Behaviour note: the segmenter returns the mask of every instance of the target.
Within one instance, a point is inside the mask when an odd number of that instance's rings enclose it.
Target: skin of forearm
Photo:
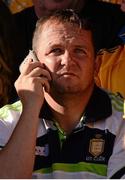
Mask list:
[[[0,155],[0,178],[31,178],[32,174],[33,167],[34,165],[35,151],[36,140],[37,132],[39,121],[38,113],[36,113],[30,109],[30,110],[23,111],[19,121],[9,141],[3,150],[1,150]]]

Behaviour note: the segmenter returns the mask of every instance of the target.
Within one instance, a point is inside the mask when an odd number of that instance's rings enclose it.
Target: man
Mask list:
[[[33,0],[34,6],[14,15],[16,19],[18,27],[19,27],[22,33],[22,38],[24,41],[24,51],[21,51],[22,58],[19,59],[18,63],[20,64],[31,48],[31,41],[34,29],[35,29],[35,23],[37,19],[43,16],[52,12],[57,9],[70,8],[77,10],[81,17],[85,16],[89,18],[94,22],[95,36],[96,41],[95,45],[97,50],[104,49],[101,53],[101,56],[97,57],[99,60],[99,64],[101,64],[101,68],[96,75],[95,79],[99,82],[95,82],[102,87],[112,91],[112,92],[117,93],[117,92],[121,94],[121,96],[125,97],[125,89],[123,85],[125,75],[119,67],[119,61],[122,68],[124,63],[122,55],[124,55],[124,51],[120,51],[122,50],[124,45],[123,38],[121,40],[121,34],[119,38],[118,35],[125,24],[124,1],[121,2],[121,6],[117,4],[113,4],[96,0],[58,0],[59,1],[53,0]],[[110,51],[110,55],[109,60],[107,55]],[[104,67],[108,62],[108,66]],[[123,30],[122,37],[123,37],[124,31]],[[115,52],[113,51],[115,46]],[[35,7],[35,12],[33,11]],[[119,53],[119,56],[116,55]],[[121,60],[122,57],[122,62]]]
[[[0,144],[3,149],[0,154],[0,178],[32,178],[55,178],[59,179],[64,178],[87,178],[119,178],[124,177],[125,171],[124,172],[125,163],[124,159],[125,155],[125,122],[122,117],[123,113],[123,104],[122,99],[117,98],[112,94],[104,91],[95,86],[94,81],[95,57],[96,55],[94,47],[93,33],[90,25],[86,19],[80,20],[78,16],[71,10],[64,10],[56,12],[52,15],[40,20],[37,24],[33,40],[33,48],[39,61],[33,61],[32,58],[25,61],[21,68],[21,74],[17,80],[15,86],[21,101],[14,104],[3,107],[0,111]]]

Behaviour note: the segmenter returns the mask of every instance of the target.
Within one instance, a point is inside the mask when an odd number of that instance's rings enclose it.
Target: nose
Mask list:
[[[61,61],[61,65],[69,66],[74,63],[74,59],[72,55],[73,54],[68,51],[64,51],[66,52],[62,55]]]

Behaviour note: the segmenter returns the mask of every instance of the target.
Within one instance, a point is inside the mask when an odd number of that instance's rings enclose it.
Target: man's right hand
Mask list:
[[[35,107],[38,112],[39,112],[43,103],[44,99],[44,90],[48,93],[50,88],[49,81],[51,81],[51,77],[50,73],[47,69],[44,64],[42,64],[38,61],[34,61],[31,59],[27,59],[27,61],[23,61],[25,62],[21,65],[21,73],[15,83],[15,87],[19,97],[22,103],[24,108],[27,107],[29,110],[29,108],[33,108],[35,112]]]

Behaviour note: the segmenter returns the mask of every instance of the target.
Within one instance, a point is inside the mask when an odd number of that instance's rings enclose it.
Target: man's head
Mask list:
[[[86,0],[33,0],[34,5],[36,14],[39,18],[45,15],[49,14],[54,11],[56,10],[63,9],[71,8],[77,11],[80,11],[83,7]]]
[[[61,10],[54,13],[54,14],[39,20],[36,27],[33,40],[33,48],[35,51],[40,62],[45,64],[51,74],[52,78],[52,89],[60,92],[61,93],[73,93],[80,92],[86,90],[89,86],[93,85],[94,81],[95,54],[92,34],[91,27],[87,20],[86,21],[83,17],[82,21],[73,10],[65,10]]]

